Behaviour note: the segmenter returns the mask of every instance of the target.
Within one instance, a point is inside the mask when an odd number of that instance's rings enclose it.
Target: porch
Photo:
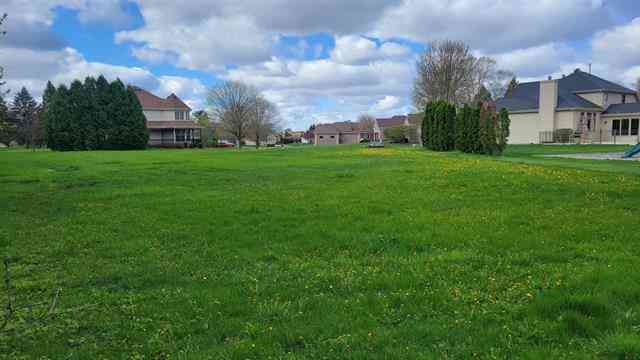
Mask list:
[[[179,148],[199,146],[202,136],[202,128],[192,121],[148,121],[147,126],[149,130],[149,146],[156,147],[181,147]]]

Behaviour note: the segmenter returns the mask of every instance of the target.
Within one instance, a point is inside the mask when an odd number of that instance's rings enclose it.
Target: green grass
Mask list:
[[[62,289],[52,316],[31,322],[48,311],[48,303],[19,310],[0,337],[0,358],[134,358],[293,359],[328,358],[370,359],[405,358],[640,358],[640,290],[638,212],[640,197],[640,163],[551,159],[536,155],[552,152],[604,151],[605,147],[568,147],[512,146],[502,158],[434,153],[407,147],[368,149],[357,147],[296,148],[258,151],[206,150],[59,153],[0,150],[0,245],[11,257],[11,275],[16,305],[49,301],[57,288]],[[5,305],[7,293],[2,289],[0,300]]]

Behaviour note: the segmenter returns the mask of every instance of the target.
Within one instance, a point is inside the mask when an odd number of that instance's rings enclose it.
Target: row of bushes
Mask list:
[[[507,110],[502,108],[498,114],[494,106],[489,103],[479,103],[474,106],[466,105],[460,108],[443,101],[430,102],[426,107],[422,127],[422,138],[423,146],[433,151],[446,151],[457,150],[467,153],[494,155],[501,154],[506,147],[509,134],[510,119]]]
[[[132,88],[128,88],[119,79],[110,83],[101,75],[97,80],[91,77],[87,77],[84,82],[77,80],[72,83],[68,89],[64,84],[56,88],[49,82],[43,96],[43,116],[46,126],[47,145],[54,150],[66,151],[77,150],[104,150],[108,149],[121,150],[146,148],[149,136],[146,126],[146,120],[139,102]]]

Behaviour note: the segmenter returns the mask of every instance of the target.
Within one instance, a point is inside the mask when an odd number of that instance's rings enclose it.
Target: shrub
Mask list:
[[[479,103],[475,106],[465,105],[456,111],[455,105],[440,101],[427,104],[422,125],[422,141],[424,147],[436,151],[447,151],[455,149],[467,153],[475,153],[492,155],[501,154],[506,147],[509,134],[510,121],[508,111],[502,108],[498,115],[493,105],[487,102]]]
[[[424,120],[422,126],[423,146],[429,149],[437,151],[449,151],[455,149],[456,109],[454,105],[448,103],[443,101],[437,101],[427,104],[425,111]]]

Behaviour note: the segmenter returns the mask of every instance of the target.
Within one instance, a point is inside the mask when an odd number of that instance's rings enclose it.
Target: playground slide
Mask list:
[[[628,150],[623,154],[623,158],[630,158],[640,154],[640,143]]]

